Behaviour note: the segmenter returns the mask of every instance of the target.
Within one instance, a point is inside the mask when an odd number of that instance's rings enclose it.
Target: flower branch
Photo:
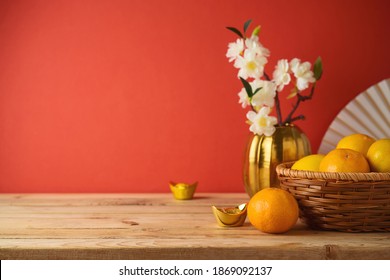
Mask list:
[[[315,62],[312,71],[310,62],[303,62],[299,59],[295,58],[290,61],[286,59],[280,59],[277,64],[271,78],[264,70],[265,66],[268,62],[269,50],[262,45],[259,40],[260,26],[255,27],[250,38],[246,37],[246,33],[252,21],[248,20],[244,24],[243,32],[233,27],[226,28],[238,35],[236,42],[229,43],[226,55],[229,59],[229,62],[234,62],[234,67],[238,69],[238,76],[243,86],[242,90],[238,93],[239,97],[239,102],[243,108],[248,106],[252,109],[247,115],[250,126],[250,131],[256,134],[272,135],[275,130],[275,125],[286,125],[298,120],[304,120],[305,116],[302,115],[294,116],[301,102],[312,99],[317,81],[322,77],[322,62],[320,56]],[[282,116],[280,100],[280,95],[284,88],[291,83],[294,83],[294,89],[286,98],[296,98],[296,102],[284,121],[282,121]],[[311,83],[311,90],[309,95],[303,95],[301,92],[309,88]],[[273,107],[275,107],[276,117],[270,116]]]
[[[275,99],[276,115],[277,115],[278,125],[281,126],[283,125],[282,120],[282,115],[280,107],[279,93],[277,92],[276,91]]]
[[[315,88],[315,83],[314,83],[311,89],[310,94],[306,96],[301,94],[298,90],[296,94],[297,97],[296,102],[293,107],[289,114],[283,122],[283,125],[290,124],[298,120],[305,120],[305,116],[304,115],[300,115],[296,117],[293,117],[294,114],[298,108],[301,102],[308,101],[306,100],[311,100],[313,96]]]

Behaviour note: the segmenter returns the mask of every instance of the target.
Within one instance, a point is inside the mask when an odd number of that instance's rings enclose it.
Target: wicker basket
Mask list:
[[[316,229],[332,230],[350,232],[390,231],[390,173],[344,173],[316,172],[292,170],[290,168],[294,162],[279,164],[276,169],[280,182],[281,188],[292,193],[297,200],[300,208],[300,218],[310,227]]]

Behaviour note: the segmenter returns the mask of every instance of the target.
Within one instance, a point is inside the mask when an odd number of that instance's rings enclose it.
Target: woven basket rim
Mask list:
[[[278,165],[277,164],[276,171],[279,176],[284,176],[292,178],[307,179],[335,180],[338,181],[352,181],[356,182],[363,181],[389,181],[390,184],[390,172],[382,173],[375,172],[363,173],[354,173],[332,172],[317,172],[313,171],[293,170],[291,168],[295,161],[290,162],[286,162]]]

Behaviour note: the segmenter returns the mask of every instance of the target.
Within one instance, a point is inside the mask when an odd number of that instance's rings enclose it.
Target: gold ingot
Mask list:
[[[241,226],[244,224],[247,214],[247,205],[248,204],[244,203],[234,207],[226,207],[224,208],[220,207],[212,206],[212,210],[215,217],[219,226],[224,227],[234,227]]]
[[[288,125],[284,126],[277,126],[274,134],[270,136],[258,135],[252,134],[249,139],[246,150],[243,172],[243,175],[245,190],[251,198],[255,193],[265,188],[274,187],[279,187],[279,182],[276,171],[276,166],[281,163],[289,161],[295,161],[307,155],[311,154],[311,150],[310,143],[306,135],[297,127],[293,125]]]
[[[198,182],[191,184],[180,183],[170,182],[169,185],[175,199],[180,200],[188,200],[192,199],[196,189]]]

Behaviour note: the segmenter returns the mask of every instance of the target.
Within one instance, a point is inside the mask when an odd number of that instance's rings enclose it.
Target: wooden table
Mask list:
[[[349,233],[314,231],[299,222],[290,232],[283,234],[264,234],[252,227],[247,220],[244,226],[235,228],[223,228],[218,226],[211,210],[211,205],[224,206],[232,206],[248,201],[247,194],[196,194],[193,200],[184,201],[174,200],[171,193],[164,194],[0,194],[0,259],[159,259],[367,259],[390,259],[390,233]]]

